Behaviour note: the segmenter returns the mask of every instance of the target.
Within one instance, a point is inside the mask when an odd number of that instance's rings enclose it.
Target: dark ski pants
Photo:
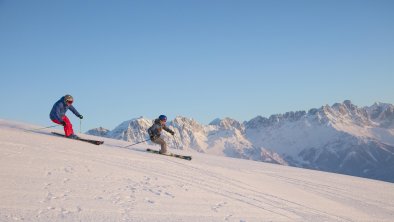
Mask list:
[[[157,144],[160,144],[161,146],[161,150],[158,152],[162,153],[166,153],[167,151],[167,145],[165,141],[163,140],[165,139],[163,139],[159,137],[160,138],[153,139],[155,140],[151,141]]]

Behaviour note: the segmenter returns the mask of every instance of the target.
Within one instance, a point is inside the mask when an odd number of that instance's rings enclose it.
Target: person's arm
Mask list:
[[[163,129],[173,135],[174,135],[174,131],[173,131],[165,125],[164,124]]]
[[[78,117],[81,119],[84,117],[71,105],[70,105],[69,109]]]

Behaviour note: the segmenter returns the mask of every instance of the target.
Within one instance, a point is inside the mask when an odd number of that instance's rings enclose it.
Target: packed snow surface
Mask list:
[[[51,135],[50,130],[34,131],[29,130],[41,127],[7,120],[0,120],[0,221],[156,221],[237,221],[374,221],[394,221],[394,184],[380,181],[253,161],[202,154],[190,149],[188,151],[170,150],[174,152],[193,156],[193,160],[189,161],[145,152],[146,147],[157,149],[160,147],[141,144],[125,149],[129,142],[104,138],[105,144],[100,146]],[[80,134],[87,139],[97,137]]]

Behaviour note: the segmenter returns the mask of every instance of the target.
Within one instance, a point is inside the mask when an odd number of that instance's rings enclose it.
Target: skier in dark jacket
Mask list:
[[[62,97],[54,104],[52,109],[50,113],[50,119],[55,123],[60,124],[64,126],[65,136],[71,138],[76,138],[78,137],[74,134],[71,122],[65,114],[68,109],[70,109],[75,115],[81,119],[83,119],[83,117],[72,105],[73,101],[73,97],[70,95],[66,95]]]
[[[167,145],[165,141],[160,136],[163,129],[173,135],[176,133],[170,129],[166,126],[167,117],[164,115],[160,115],[158,119],[155,120],[153,125],[148,129],[148,131],[151,141],[157,144],[160,144],[161,146],[160,153],[163,154],[167,153]]]

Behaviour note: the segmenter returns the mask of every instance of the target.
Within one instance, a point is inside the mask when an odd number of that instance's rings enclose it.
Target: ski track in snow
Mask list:
[[[230,199],[241,202],[260,209],[291,219],[292,218],[286,215],[289,213],[293,213],[299,216],[305,215],[305,208],[310,212],[307,213],[327,219],[331,217],[330,215],[324,212],[320,212],[317,210],[300,205],[296,203],[261,192],[257,189],[233,178],[225,177],[218,174],[214,174],[209,171],[198,169],[199,168],[189,166],[188,169],[193,171],[193,175],[197,175],[196,178],[206,178],[198,183],[200,189],[206,190],[212,193],[215,193]],[[175,177],[181,181],[185,181],[193,184],[195,180],[189,178],[185,175],[179,176]],[[233,191],[234,190],[252,191],[255,195],[250,197]],[[298,212],[294,210],[288,210],[290,209],[294,209],[294,207],[302,207],[302,212]],[[219,203],[216,207],[213,207],[215,210],[223,205]],[[174,177],[172,173],[165,175],[169,177]],[[181,163],[175,162],[176,165]],[[223,184],[227,185],[224,188]],[[342,218],[340,218],[346,220],[348,219]]]
[[[51,136],[47,133],[37,133],[22,131],[26,126],[0,120],[0,197],[3,201],[0,205],[0,221],[238,221],[375,221],[390,221],[394,216],[393,184],[346,176],[242,160],[210,156],[194,153],[192,162],[144,152],[146,146],[137,146],[133,149],[119,149],[128,143],[107,139],[104,145],[98,146]],[[27,141],[16,139],[25,136]],[[382,193],[387,193],[386,199]],[[374,195],[375,188],[378,196]]]

